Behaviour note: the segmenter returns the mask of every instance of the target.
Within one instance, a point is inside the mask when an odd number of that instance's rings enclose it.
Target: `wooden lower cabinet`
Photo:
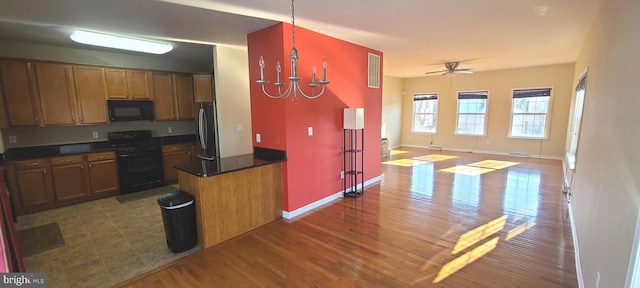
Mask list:
[[[51,168],[48,159],[42,158],[29,160],[10,162],[7,171],[7,178],[11,193],[12,199],[16,209],[16,214],[21,214],[43,210],[47,209],[55,200],[51,172]]]
[[[87,155],[89,169],[90,191],[91,195],[102,194],[108,194],[117,193],[119,190],[119,183],[117,165],[115,157],[115,153],[111,152],[105,153],[95,153]]]
[[[178,175],[177,170],[174,166],[190,162],[192,160],[193,150],[193,144],[187,143],[183,143],[184,144],[165,145],[162,147],[163,157],[163,164],[165,183],[176,183],[178,180]]]
[[[8,175],[7,179],[12,192],[13,201],[16,205],[16,214],[21,215],[101,198],[117,195],[119,191],[117,164],[114,151],[83,154],[19,161],[9,162]]]
[[[69,156],[53,157],[50,159],[52,168],[53,183],[56,201],[65,201],[87,197],[87,184],[84,161],[82,155],[71,155]]]

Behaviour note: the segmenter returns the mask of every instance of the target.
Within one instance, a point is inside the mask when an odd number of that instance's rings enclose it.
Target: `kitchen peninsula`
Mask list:
[[[247,154],[212,160],[201,160],[176,166],[178,170],[178,180],[180,189],[195,196],[198,242],[203,248],[207,248],[245,232],[280,218],[282,214],[282,163],[287,159],[283,151],[255,147],[253,154]]]

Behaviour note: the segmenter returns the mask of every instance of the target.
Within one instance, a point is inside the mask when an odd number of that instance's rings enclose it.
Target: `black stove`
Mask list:
[[[126,194],[140,191],[163,186],[164,184],[164,178],[162,160],[161,143],[158,139],[153,138],[150,130],[134,130],[128,131],[112,132],[108,133],[108,140],[110,145],[115,148],[118,164],[120,188],[121,194]]]

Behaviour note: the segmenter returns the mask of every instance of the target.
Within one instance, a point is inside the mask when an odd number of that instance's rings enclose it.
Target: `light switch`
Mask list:
[[[261,135],[260,134],[256,134],[256,142],[260,143],[261,141]]]
[[[92,138],[95,139],[99,138],[99,136],[98,132],[94,131],[93,133],[92,131]]]
[[[312,136],[313,134],[313,128],[312,127],[308,127],[308,136]]]
[[[173,127],[168,127],[168,133],[170,134],[174,132],[174,131]]]
[[[16,136],[9,136],[8,139],[10,144],[14,144],[18,142],[17,141]]]
[[[241,124],[236,124],[236,131],[238,132],[243,131],[243,125]]]

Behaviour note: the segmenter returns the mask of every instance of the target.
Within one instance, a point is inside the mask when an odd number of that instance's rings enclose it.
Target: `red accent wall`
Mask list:
[[[299,27],[295,26],[296,44],[299,53],[298,68],[298,76],[302,77],[301,86],[308,95],[312,69],[315,65],[317,70],[316,79],[321,79],[322,60],[325,56],[327,60],[327,80],[331,81],[323,95],[316,99],[299,98],[298,102],[293,102],[291,98],[283,99],[271,99],[263,94],[261,86],[255,82],[260,78],[259,58],[262,54],[265,60],[265,79],[271,81],[265,88],[272,94],[276,94],[277,90],[272,84],[276,78],[275,61],[280,61],[283,81],[290,75],[291,24],[282,23],[248,34],[248,54],[249,60],[252,125],[254,146],[286,150],[288,159],[284,168],[284,184],[283,207],[285,211],[292,211],[341,191],[343,189],[340,174],[343,168],[342,152],[343,138],[343,108],[365,107],[365,181],[380,175],[382,88],[367,88],[368,52],[383,56],[380,52],[324,35]],[[261,143],[255,142],[255,134],[261,134]],[[313,127],[313,136],[307,136],[308,127]]]

